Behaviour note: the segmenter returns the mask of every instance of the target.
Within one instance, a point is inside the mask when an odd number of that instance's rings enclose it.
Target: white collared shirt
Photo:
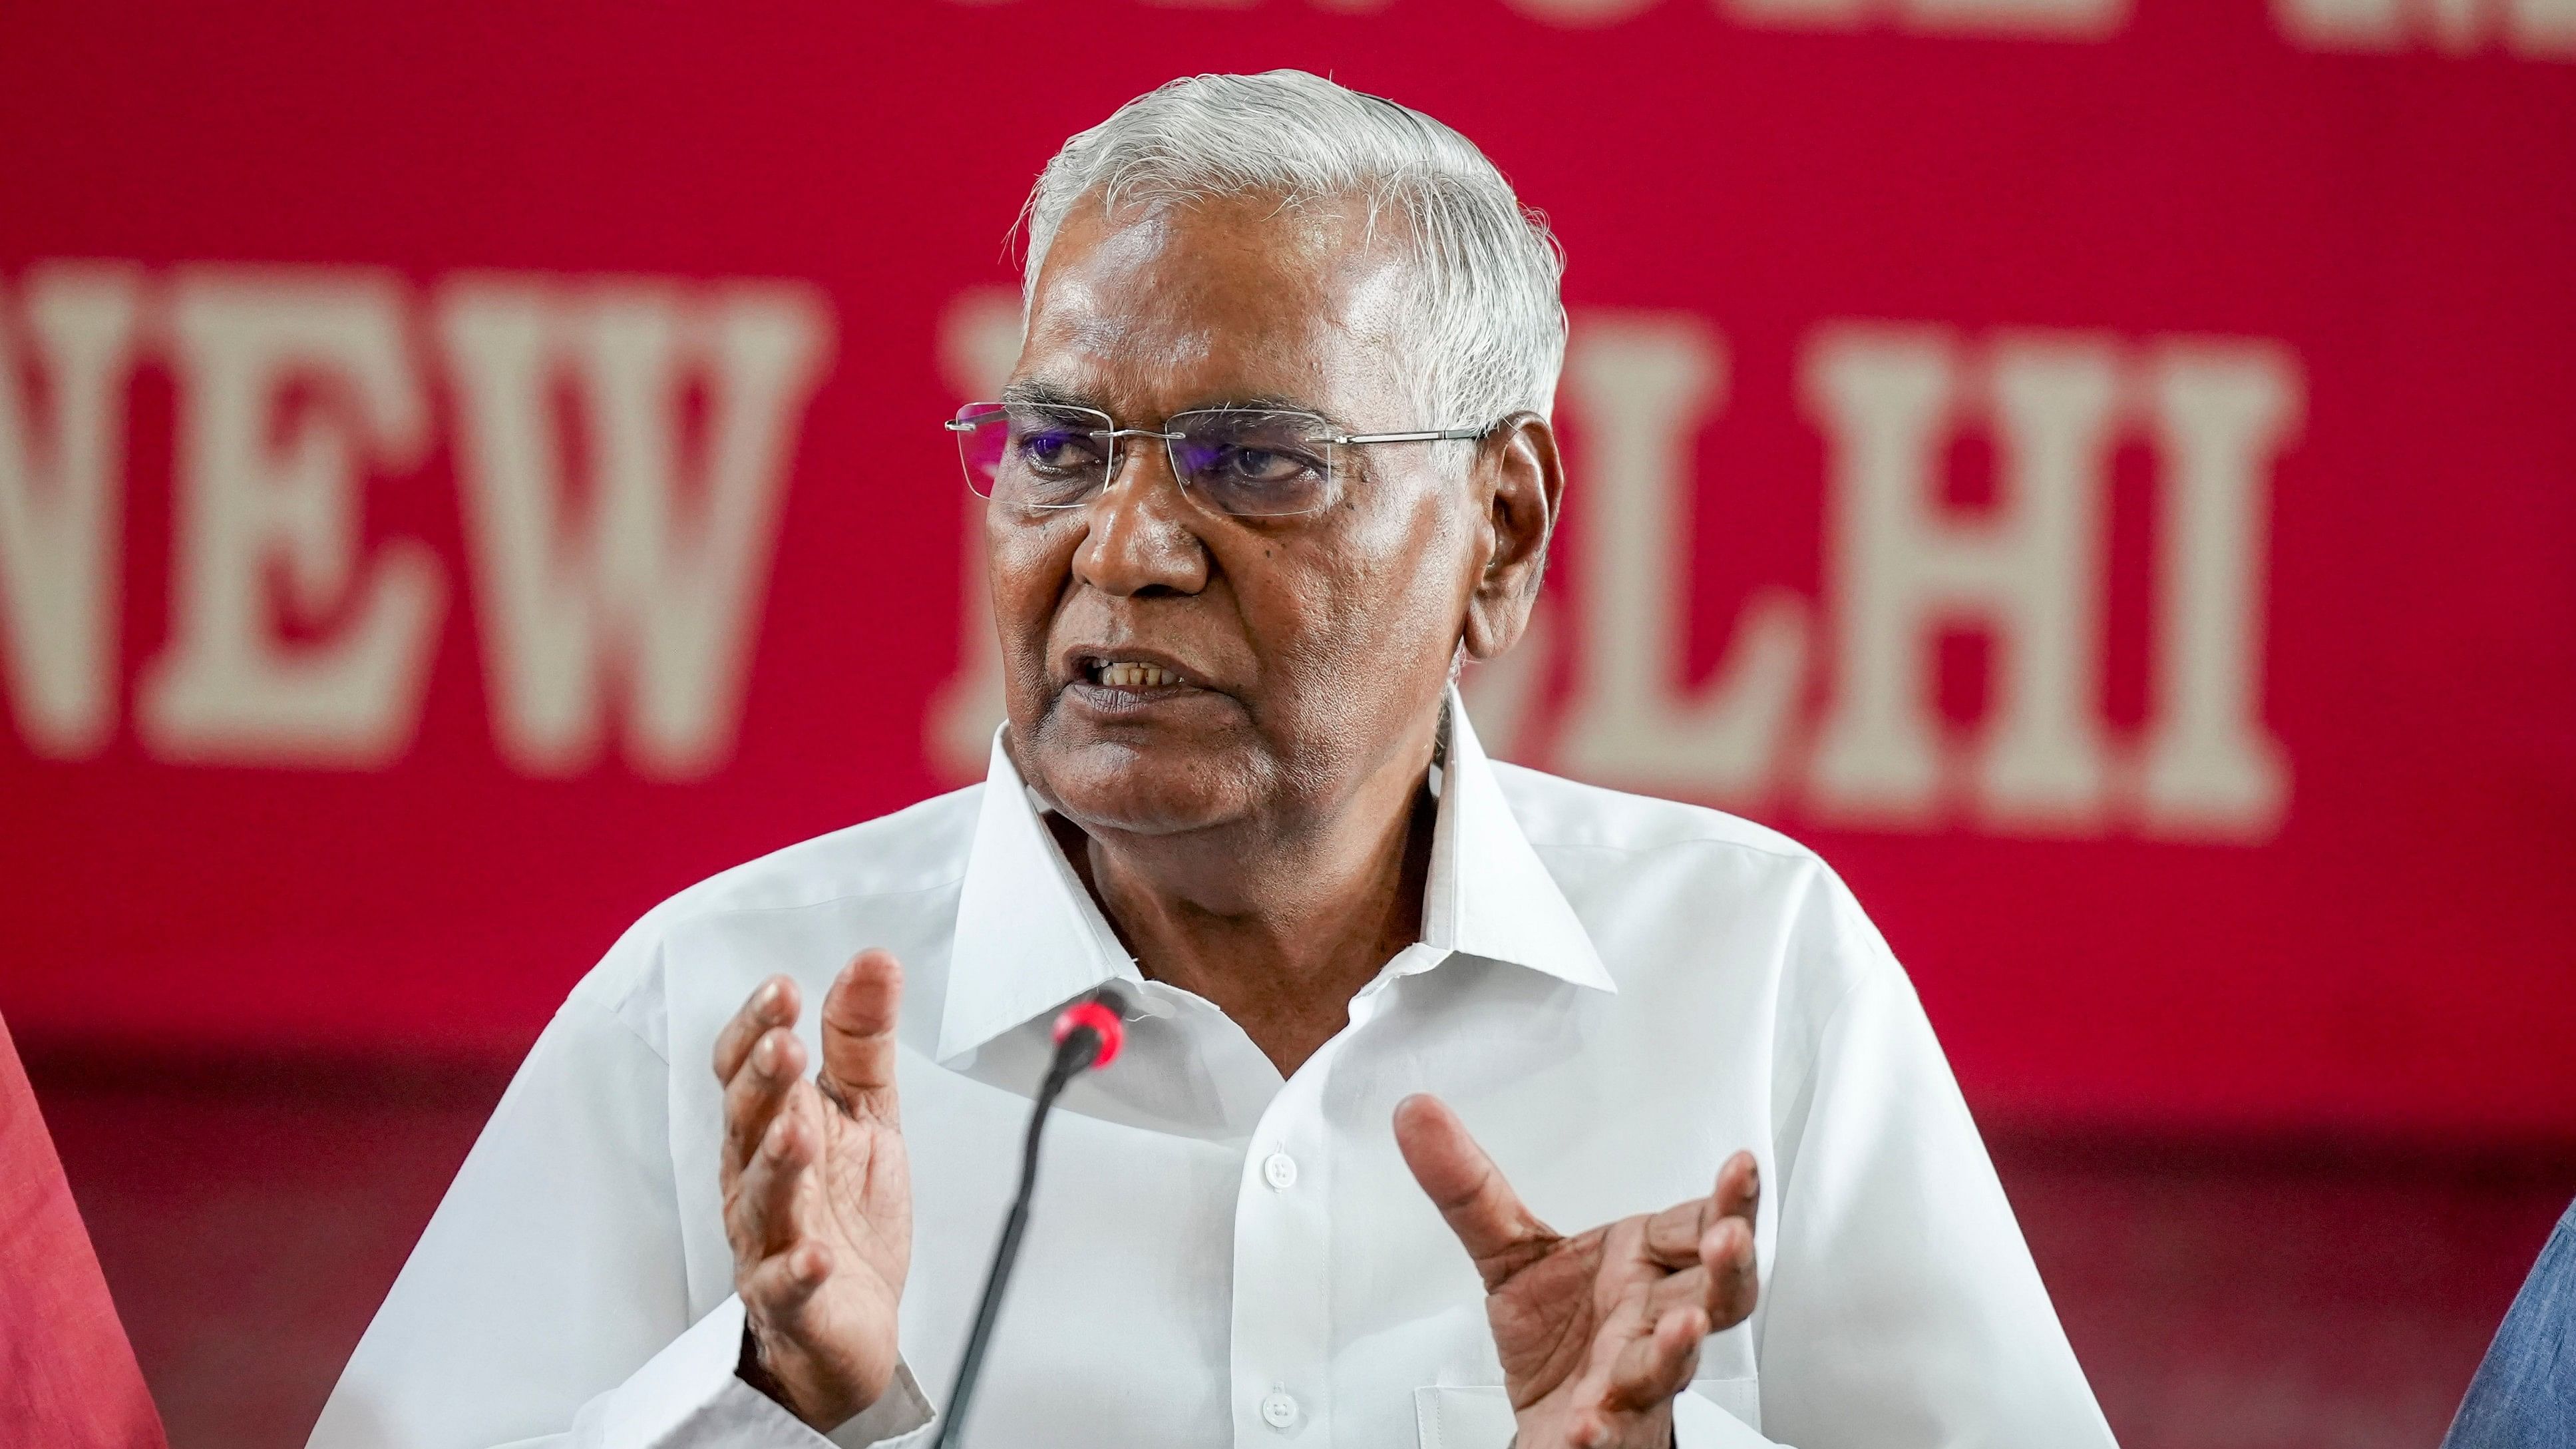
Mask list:
[[[1705,1194],[1731,1151],[1758,1155],[1760,1304],[1750,1321],[1710,1338],[1675,1415],[1680,1449],[2108,1446],[2112,1440],[2062,1332],[1909,981],[1841,882],[1811,853],[1773,832],[1709,810],[1618,794],[1485,760],[1453,697],[1421,941],[1397,954],[1351,1003],[1348,1025],[1285,1081],[1241,1029],[1202,997],[1143,979],[1054,843],[998,743],[987,782],[779,852],[688,889],[642,918],[576,989],[530,1053],[344,1373],[312,1437],[313,1449],[479,1449],[512,1443],[800,1449],[826,1443],[734,1376],[743,1322],[719,1210],[720,1091],[709,1067],[716,1033],[763,977],[786,971],[813,1001],[859,948],[889,946],[907,965],[899,1076],[916,1211],[896,1388],[828,1443],[927,1443],[1006,1207],[1055,1009],[1106,981],[1127,982],[1136,1007],[1124,1056],[1072,1085],[1049,1129],[1031,1225],[966,1428],[975,1446],[1083,1449],[1502,1449],[1514,1428],[1475,1270],[1399,1160],[1389,1122],[1403,1095],[1431,1090],[1455,1107],[1535,1212],[1567,1232]]]

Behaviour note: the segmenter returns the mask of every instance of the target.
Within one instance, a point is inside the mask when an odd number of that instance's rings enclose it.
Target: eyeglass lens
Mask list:
[[[1227,409],[1174,414],[1161,430],[1169,461],[1183,488],[1217,511],[1236,516],[1277,517],[1315,512],[1331,504],[1340,450],[1326,421],[1310,414]],[[1108,483],[1117,443],[1152,445],[1154,436],[1113,438],[1114,424],[1107,415],[1083,409],[988,404],[963,409],[953,425],[970,488],[981,496],[1035,510],[1078,507]]]

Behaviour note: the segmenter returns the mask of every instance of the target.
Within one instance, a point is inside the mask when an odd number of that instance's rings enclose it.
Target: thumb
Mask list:
[[[820,1066],[817,1085],[846,1111],[869,1113],[892,1123],[896,1116],[896,1035],[902,986],[902,970],[894,955],[881,949],[871,949],[858,955],[836,978],[826,994],[820,1013]]]
[[[1477,1265],[1490,1293],[1558,1236],[1530,1212],[1453,1111],[1435,1097],[1416,1093],[1398,1104],[1393,1122],[1398,1146],[1410,1171]]]

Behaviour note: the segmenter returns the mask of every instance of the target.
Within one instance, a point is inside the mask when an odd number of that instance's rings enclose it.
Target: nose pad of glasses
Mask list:
[[[1176,490],[1185,496],[1189,491],[1175,468],[1169,448],[1173,435],[1153,430],[1120,430],[1112,435],[1108,472],[1103,487],[1103,495],[1116,488],[1132,466],[1141,463],[1149,469],[1155,461],[1161,463],[1163,471]]]

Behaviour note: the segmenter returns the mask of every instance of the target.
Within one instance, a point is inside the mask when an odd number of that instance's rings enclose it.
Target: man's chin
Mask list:
[[[1146,744],[1133,741],[1089,741],[1065,747],[1042,745],[1033,764],[1043,782],[1042,791],[1066,817],[1087,831],[1162,837],[1217,828],[1252,813],[1247,770],[1235,751]]]

